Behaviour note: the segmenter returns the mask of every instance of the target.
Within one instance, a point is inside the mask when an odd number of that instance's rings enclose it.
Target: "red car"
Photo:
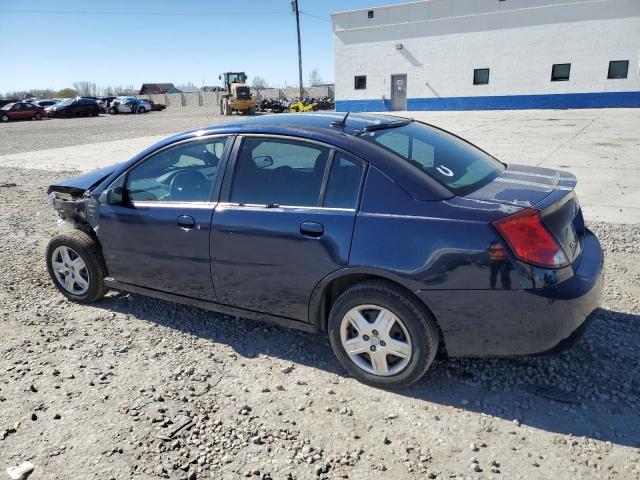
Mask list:
[[[18,102],[8,104],[0,108],[0,122],[7,122],[10,120],[23,120],[30,119],[41,120],[46,114],[44,108],[30,103]]]

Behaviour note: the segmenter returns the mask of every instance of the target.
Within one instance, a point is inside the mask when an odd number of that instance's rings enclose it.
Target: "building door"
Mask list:
[[[391,75],[391,80],[392,90],[391,94],[392,106],[392,110],[397,111],[403,111],[407,110],[407,76],[408,75],[404,74]]]

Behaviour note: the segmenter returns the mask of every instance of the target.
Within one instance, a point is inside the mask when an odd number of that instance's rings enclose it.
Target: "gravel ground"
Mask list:
[[[189,108],[185,107],[139,115],[124,114],[114,115],[102,114],[98,117],[63,119],[46,119],[42,121],[24,121],[2,124],[0,130],[0,155],[40,150],[116,140],[146,136],[168,134],[193,129],[198,127],[221,122],[226,118],[207,108]]]
[[[114,293],[90,307],[69,303],[54,289],[45,271],[43,251],[55,229],[55,214],[48,206],[44,188],[54,179],[72,173],[0,168],[0,470],[30,460],[36,467],[30,479],[198,479],[207,478],[304,479],[315,478],[396,479],[449,478],[562,479],[589,478],[640,479],[640,251],[640,227],[601,223],[589,225],[599,234],[607,254],[607,282],[603,308],[581,343],[565,354],[548,357],[508,359],[438,359],[426,377],[408,391],[388,392],[367,387],[348,377],[334,358],[325,335],[301,333],[133,295]]]

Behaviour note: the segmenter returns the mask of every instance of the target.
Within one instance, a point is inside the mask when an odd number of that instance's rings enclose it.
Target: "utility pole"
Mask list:
[[[291,3],[292,9],[295,13],[296,17],[297,35],[298,51],[298,58],[299,80],[299,100],[302,101],[303,95],[303,85],[302,68],[301,45],[300,29],[299,14],[298,0],[292,0]]]

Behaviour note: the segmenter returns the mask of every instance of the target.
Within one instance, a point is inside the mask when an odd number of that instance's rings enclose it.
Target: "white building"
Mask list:
[[[333,13],[336,109],[340,111],[439,110],[551,108],[640,107],[640,0],[428,0],[411,3],[343,12]]]

